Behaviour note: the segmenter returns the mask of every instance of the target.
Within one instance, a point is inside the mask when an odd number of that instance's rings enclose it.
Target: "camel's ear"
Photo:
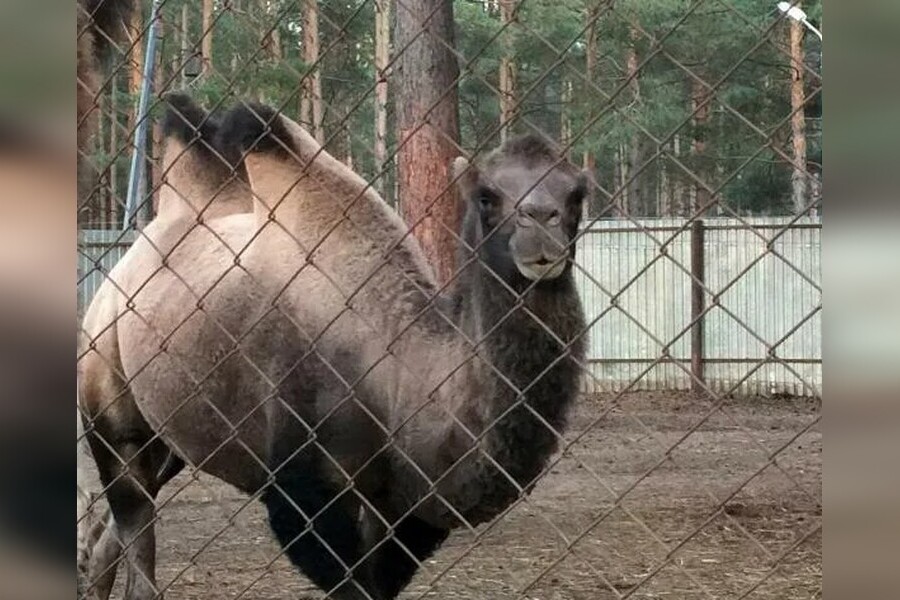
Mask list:
[[[477,184],[479,177],[479,173],[476,167],[469,162],[465,157],[459,156],[451,163],[451,179],[455,181],[459,189],[461,197],[465,200],[471,197]]]

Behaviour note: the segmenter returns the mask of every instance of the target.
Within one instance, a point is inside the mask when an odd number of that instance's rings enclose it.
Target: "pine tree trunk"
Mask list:
[[[646,143],[642,132],[635,128],[628,147],[626,180],[630,179],[626,189],[628,200],[627,207],[631,216],[650,216],[649,188],[648,183],[648,169],[641,169],[646,158]],[[631,93],[631,100],[636,113],[640,112],[641,99],[639,65],[640,61],[636,45],[639,38],[639,33],[635,27],[631,27],[629,35],[629,45],[626,52],[626,73],[630,80],[628,85]]]
[[[791,18],[790,25],[791,83],[791,102],[792,116],[791,120],[793,155],[792,184],[792,202],[795,213],[799,214],[805,211],[808,201],[808,190],[806,169],[807,159],[807,142],[805,128],[805,113],[804,106],[805,102],[803,67],[803,44],[804,28],[803,24]],[[795,5],[799,7],[799,0]]]
[[[655,179],[654,194],[654,201],[653,203],[656,216],[661,216],[661,212],[664,204],[664,199],[663,197],[666,184],[664,165],[660,165],[659,176]]]
[[[159,193],[161,182],[162,153],[163,139],[160,119],[153,119],[150,125],[150,141],[151,147],[148,153],[147,178],[151,183],[152,203],[152,214],[148,214],[148,219],[155,215],[159,204]],[[166,71],[167,64],[163,59],[164,55],[165,23],[162,12],[160,13],[156,32],[157,36],[157,48],[154,58],[155,66],[152,90],[152,96],[157,97],[163,93],[164,82],[168,79]]]
[[[266,31],[271,27],[271,31],[267,31],[263,41],[268,55],[272,61],[277,63],[283,59],[283,50],[280,32],[280,28],[278,23],[270,23],[268,20],[265,25]],[[270,0],[261,0],[263,10],[267,17],[275,19],[278,15],[278,4]]]
[[[674,167],[671,182],[672,191],[671,196],[671,216],[682,216],[687,214],[687,206],[685,202],[685,194],[683,182],[684,174],[680,167]],[[680,161],[682,157],[681,144],[681,136],[677,133],[673,138],[673,156]]]
[[[131,152],[135,149],[137,144],[138,114],[143,77],[144,64],[145,60],[144,53],[145,40],[144,33],[143,16],[140,3],[136,3],[129,25],[129,38],[132,45],[129,61],[129,92],[130,110],[128,122],[128,132]],[[140,221],[145,196],[147,176],[141,178],[135,191],[135,198],[134,214]]]
[[[692,195],[692,201],[689,208],[689,213],[694,214],[702,208],[707,206],[710,200],[709,192],[707,188],[711,183],[706,157],[707,144],[706,140],[710,117],[710,105],[711,95],[705,86],[696,79],[692,79],[691,98],[692,102],[694,134],[692,144],[692,150],[694,173],[705,185],[694,184],[694,189]]]
[[[671,216],[671,180],[669,176],[669,164],[664,154],[660,166],[660,176],[658,181],[657,202],[657,215],[661,217]]]
[[[395,94],[399,151],[398,156],[399,202],[403,216],[410,225],[418,223],[414,231],[440,282],[448,282],[454,271],[457,233],[461,222],[461,207],[449,185],[451,161],[458,155],[459,127],[456,82],[459,72],[456,56],[448,49],[454,47],[454,23],[452,3],[441,0],[421,0],[417,2],[399,4],[395,24],[395,43],[398,48],[409,47],[398,58],[394,79],[397,83]],[[427,27],[428,35],[419,35],[423,26]]]
[[[212,67],[213,55],[212,56],[213,40],[212,20],[213,6],[213,0],[202,0],[202,6],[201,57],[202,65],[201,70],[204,75],[209,75]]]
[[[376,79],[375,94],[375,128],[374,151],[375,167],[376,173],[381,173],[374,184],[376,189],[384,196],[386,174],[383,172],[386,166],[387,152],[387,118],[388,82],[386,69],[389,61],[390,37],[390,0],[375,0],[375,75]]]
[[[118,155],[120,151],[118,147],[118,131],[119,127],[118,112],[118,77],[114,73],[110,81],[109,140],[108,153],[110,157],[109,189],[110,195],[108,222],[112,226],[118,223],[119,217],[118,168]]]
[[[179,63],[180,73],[180,79],[182,88],[186,88],[188,82],[186,64],[189,59],[190,50],[189,35],[189,5],[186,3],[182,5],[181,11],[180,34],[180,59]]]
[[[500,8],[501,22],[507,26],[502,38],[503,52],[499,68],[499,88],[500,98],[501,140],[505,140],[508,136],[510,128],[517,112],[517,105],[515,96],[517,75],[512,38],[512,31],[509,25],[513,22],[517,5],[515,0],[500,0],[499,4]]]
[[[136,111],[137,103],[142,85],[144,61],[144,48],[145,44],[143,16],[140,3],[137,3],[131,17],[128,27],[128,35],[131,46],[131,50],[129,58],[129,91]],[[134,117],[131,122],[136,124]]]
[[[302,79],[300,118],[301,123],[307,127],[319,143],[324,143],[324,136],[322,118],[321,75],[318,63],[319,57],[318,0],[304,0],[303,7],[303,59],[308,69],[312,69]]]
[[[106,216],[109,197],[109,163],[104,159],[100,159],[104,162],[99,162],[98,165],[106,163],[98,178],[94,194],[95,198],[92,202],[90,221],[95,227],[102,228]],[[107,144],[109,125],[107,117],[109,110],[109,94],[101,92],[98,97],[98,109],[97,128],[91,145],[93,154],[97,156],[103,156]]]
[[[628,190],[625,184],[627,175],[626,156],[626,152],[624,144],[619,143],[617,146],[615,154],[615,191],[619,193],[615,201],[616,214],[623,216],[628,215]]]
[[[561,146],[565,149],[567,157],[570,153],[569,146],[572,140],[572,126],[570,114],[570,108],[573,98],[573,85],[571,80],[564,76],[561,82],[561,89],[560,96],[561,100],[560,121],[560,129],[561,133],[560,138]]]
[[[280,33],[280,29],[277,24],[269,36],[271,36],[272,50],[272,56],[274,61],[279,62],[284,58],[282,39]]]
[[[353,169],[354,164],[352,142],[352,138],[350,126],[345,119],[345,124],[343,127],[344,132],[345,154],[345,164],[351,169]]]
[[[586,97],[593,97],[595,93],[593,89],[594,77],[596,70],[597,44],[597,21],[598,7],[595,3],[586,8],[585,16],[587,23],[586,33],[585,68]],[[583,167],[589,174],[591,178],[596,178],[596,171],[595,158],[593,154],[590,150],[585,150],[583,157]],[[585,203],[585,210],[587,210],[588,203]]]

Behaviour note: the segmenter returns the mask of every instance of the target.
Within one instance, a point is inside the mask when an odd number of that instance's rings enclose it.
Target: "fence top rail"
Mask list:
[[[821,217],[802,217],[793,222],[794,217],[753,217],[742,219],[737,219],[724,217],[706,217],[698,220],[702,221],[704,230],[732,231],[747,230],[774,230],[781,229],[786,227],[791,230],[810,229],[822,229]],[[588,233],[629,233],[652,232],[671,232],[683,230],[687,234],[686,226],[692,221],[685,218],[645,218],[641,219],[603,219],[595,222],[583,230]]]
[[[139,233],[132,229],[127,230],[115,229],[79,229],[78,234],[78,244],[84,246],[130,244],[136,239]]]
[[[821,217],[802,217],[792,224],[793,217],[749,217],[742,220],[724,217],[707,217],[702,219],[705,230],[715,230],[730,231],[755,229],[760,230],[772,230],[787,227],[792,230],[822,228]],[[589,233],[600,232],[606,233],[639,232],[671,232],[683,229],[691,220],[684,218],[657,218],[627,219],[600,219],[582,230]],[[140,233],[133,230],[83,228],[78,231],[78,243],[85,246],[119,244],[131,244]]]

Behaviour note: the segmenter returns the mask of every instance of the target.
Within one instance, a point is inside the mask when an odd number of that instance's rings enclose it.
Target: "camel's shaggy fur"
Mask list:
[[[453,528],[488,521],[529,490],[556,446],[577,390],[579,361],[583,358],[584,321],[571,273],[571,243],[580,216],[585,180],[548,147],[534,138],[512,141],[479,166],[456,163],[467,208],[460,259],[467,262],[451,295],[439,298],[431,269],[404,223],[360,177],[327,153],[304,129],[265,106],[241,105],[226,116],[218,133],[218,148],[233,164],[242,158],[253,193],[253,213],[222,216],[205,223],[216,235],[181,238],[165,268],[155,270],[132,249],[112,275],[125,283],[125,296],[108,295],[92,305],[84,326],[102,359],[83,361],[84,405],[98,434],[114,441],[116,453],[131,456],[155,435],[180,459],[251,493],[261,492],[273,530],[295,565],[337,600],[394,598]],[[110,488],[110,503],[124,540],[133,539],[129,555],[132,571],[147,576],[133,585],[129,599],[153,597],[153,534],[150,523],[153,507],[132,483]],[[166,462],[167,449],[150,447],[128,470],[152,497],[164,481],[157,475]],[[111,481],[122,467],[91,437],[103,479]],[[223,245],[245,248],[238,261]],[[116,408],[122,394],[128,410]]]

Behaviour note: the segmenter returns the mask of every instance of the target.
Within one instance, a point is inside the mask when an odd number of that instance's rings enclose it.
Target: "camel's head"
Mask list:
[[[547,281],[555,279],[568,272],[575,252],[573,240],[577,232],[587,188],[587,177],[570,164],[560,159],[560,155],[548,144],[535,135],[510,139],[476,166],[460,156],[454,161],[452,171],[467,205],[464,229],[464,241],[470,245],[483,244],[479,255],[497,273],[506,279],[523,276],[529,280]]]

